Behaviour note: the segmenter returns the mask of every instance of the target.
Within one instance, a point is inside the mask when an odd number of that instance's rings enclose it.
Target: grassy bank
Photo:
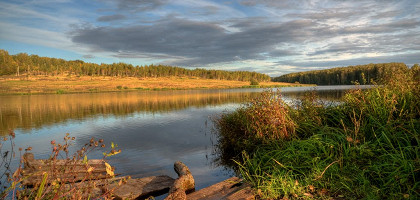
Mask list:
[[[233,88],[256,87],[273,87],[296,86],[300,86],[300,84],[296,84],[272,82],[261,82],[256,85],[251,85],[249,81],[236,81],[194,78],[186,77],[185,78],[177,77],[146,78],[124,77],[117,77],[103,76],[99,77],[85,76],[32,76],[28,77],[24,76],[19,77],[11,76],[2,76],[0,79],[0,94],[48,94],[77,93],[100,92],[122,91],[145,90],[166,90],[189,89],[210,89]]]
[[[420,106],[420,80],[419,69],[412,69],[411,71],[395,72],[392,78],[386,81],[386,85],[365,91],[355,90],[348,93],[340,105],[326,105],[321,102],[311,93],[291,106],[285,104],[276,92],[266,92],[260,97],[231,113],[224,113],[216,121],[216,127],[219,132],[219,149],[222,162],[229,162],[233,160],[233,164],[247,181],[253,185],[260,197],[274,199],[420,199],[420,159],[419,154]]]

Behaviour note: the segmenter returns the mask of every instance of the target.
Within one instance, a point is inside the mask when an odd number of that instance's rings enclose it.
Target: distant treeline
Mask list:
[[[402,71],[406,71],[410,69],[403,63],[380,63],[378,64],[372,64],[342,67],[328,69],[294,73],[287,74],[279,77],[273,78],[273,81],[278,82],[286,82],[293,83],[298,82],[304,84],[333,85],[345,85],[354,84],[356,81],[360,84],[372,84],[375,82],[377,83],[390,77],[391,77],[393,72]]]
[[[29,75],[68,75],[91,76],[107,76],[130,77],[141,77],[145,78],[150,77],[157,77],[180,76],[197,77],[209,79],[231,80],[242,81],[249,81],[253,80],[260,81],[270,81],[270,77],[267,75],[255,72],[241,71],[232,71],[197,69],[190,70],[185,68],[162,65],[154,65],[134,66],[130,64],[123,63],[103,64],[88,63],[80,60],[67,61],[63,59],[45,57],[41,57],[37,55],[29,55],[25,53],[21,53],[14,55],[10,55],[6,50],[0,50],[0,75],[16,75],[18,76],[24,74]]]

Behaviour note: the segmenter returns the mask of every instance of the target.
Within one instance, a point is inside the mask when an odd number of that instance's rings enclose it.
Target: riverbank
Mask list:
[[[382,87],[376,87],[365,91],[353,90],[344,97],[340,105],[324,105],[313,93],[309,93],[291,107],[284,103],[277,93],[266,93],[233,112],[223,114],[216,121],[219,132],[219,151],[222,162],[227,163],[236,168],[243,178],[255,188],[261,198],[268,199],[418,199],[420,195],[419,191],[420,163],[419,133],[420,127],[420,81],[418,68],[403,72],[394,72]]]
[[[22,76],[18,77],[12,76],[2,76],[0,79],[0,94],[52,94],[75,93],[111,92],[145,90],[176,90],[199,89],[216,89],[239,88],[255,88],[259,87],[264,88],[298,86],[308,86],[310,85],[274,82],[261,82],[256,85],[251,85],[249,81],[234,81],[224,80],[206,79],[186,77],[173,77],[151,78],[119,77],[101,76],[102,77],[90,76]]]

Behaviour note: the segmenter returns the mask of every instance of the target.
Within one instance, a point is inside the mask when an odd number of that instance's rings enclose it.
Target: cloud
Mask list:
[[[266,17],[235,18],[225,21],[198,21],[170,16],[146,24],[121,27],[103,26],[90,26],[76,29],[72,37],[72,41],[81,45],[87,45],[94,50],[114,52],[115,57],[152,58],[162,60],[162,63],[183,66],[202,67],[219,63],[234,62],[249,60],[284,59],[300,56],[300,60],[318,60],[324,58],[327,63],[335,59],[327,58],[335,55],[337,59],[347,59],[349,54],[359,55],[365,53],[380,53],[376,55],[392,52],[397,49],[402,50],[404,46],[414,50],[419,46],[416,40],[420,38],[414,34],[420,25],[420,21],[413,18],[407,18],[397,19],[383,23],[377,22],[373,24],[367,22],[356,25],[342,23],[330,25],[322,21],[333,18],[342,19],[351,16],[347,9],[340,9],[339,12],[313,13],[294,15],[295,19],[284,21],[274,21]],[[403,35],[412,30],[412,41]],[[384,41],[391,41],[396,47],[392,48]]]
[[[324,68],[344,66],[356,65],[372,63],[380,63],[399,62],[403,62],[408,65],[411,65],[416,63],[420,63],[420,51],[416,51],[411,53],[408,52],[399,54],[391,54],[376,56],[369,56],[353,58],[344,59],[329,61],[299,61],[293,60],[285,61],[281,61],[276,64],[280,65],[284,65],[299,66],[296,71],[304,71],[301,69],[312,70],[320,68]]]
[[[95,58],[95,56],[89,54],[81,56],[86,59],[91,59]]]
[[[345,27],[339,30],[338,33],[341,34],[353,34],[364,33],[362,34],[371,33],[388,33],[388,34],[399,31],[404,31],[408,29],[412,29],[416,28],[420,26],[420,20],[416,19],[405,19],[401,20],[395,21],[388,23],[372,25],[370,24],[365,24],[361,26],[357,26]]]
[[[169,1],[166,0],[118,0],[116,1],[119,9],[134,11],[142,11],[153,10],[158,8],[164,5]]]
[[[201,65],[231,61],[263,58],[266,56],[281,56],[281,54],[292,54],[290,51],[276,48],[282,43],[302,42],[313,36],[313,31],[317,29],[315,24],[308,20],[296,20],[280,24],[274,23],[268,23],[256,27],[251,23],[247,26],[243,21],[241,25],[232,25],[237,27],[241,26],[241,30],[237,32],[229,32],[218,23],[203,22],[174,18],[169,18],[157,21],[151,25],[140,25],[124,27],[90,27],[80,28],[74,31],[72,41],[83,45],[87,45],[96,50],[117,52],[123,55],[129,52],[154,56],[158,59],[165,59],[169,57],[185,58],[174,62],[174,64],[183,65]],[[261,55],[267,52],[267,55]]]
[[[51,47],[60,47],[64,49],[73,45],[69,38],[66,37],[62,34],[58,32],[48,31],[46,30],[21,26],[9,23],[0,22],[0,38],[7,39],[12,41],[23,42],[31,44],[46,46]]]
[[[255,6],[262,5],[264,6],[277,8],[286,9],[296,6],[305,4],[308,1],[298,1],[300,2],[294,1],[288,1],[270,0],[243,0],[239,2],[241,3],[239,4],[246,6]]]
[[[403,62],[413,62],[410,55],[420,50],[420,25],[419,2],[406,0],[398,1],[357,1],[323,0],[284,1],[268,0],[249,0],[234,2],[224,2],[208,0],[189,0],[179,1],[157,0],[98,0],[83,7],[69,7],[74,10],[81,8],[87,18],[75,17],[73,11],[56,17],[50,3],[46,12],[40,9],[41,5],[32,5],[6,2],[0,4],[17,13],[1,12],[2,21],[1,38],[75,51],[80,50],[80,55],[94,55],[96,61],[103,57],[109,60],[143,64],[159,63],[184,67],[196,67],[229,69],[247,69],[264,73],[277,74],[281,71],[299,70],[298,66],[307,67],[329,66],[334,63],[355,63],[373,59],[386,60],[384,56],[400,55],[404,58]],[[29,23],[20,23],[28,18],[35,18]],[[65,6],[75,5],[73,1],[66,1]],[[67,21],[62,23],[61,16]],[[12,30],[3,30],[9,26]],[[68,28],[69,24],[77,25]],[[12,31],[13,27],[20,31]],[[48,35],[54,40],[49,40]]]
[[[125,19],[127,18],[123,15],[119,14],[114,14],[116,15],[110,15],[102,16],[98,18],[97,17],[97,21],[102,22],[106,22],[120,20]]]

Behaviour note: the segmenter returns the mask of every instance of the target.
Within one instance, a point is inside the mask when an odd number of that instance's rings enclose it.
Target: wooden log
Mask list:
[[[240,199],[247,200],[255,199],[255,195],[250,186],[242,183],[242,180],[236,177],[233,177],[226,180],[213,185],[202,189],[193,193],[188,194],[186,198],[189,200],[210,200],[219,199],[232,200],[236,200]]]
[[[172,185],[168,195],[165,199],[166,200],[186,200],[187,198],[186,193],[191,192],[195,190],[195,182],[193,177],[188,167],[183,163],[179,161],[178,161],[174,163],[174,169],[176,173],[177,173],[179,177],[175,181],[173,185]]]
[[[107,189],[112,191],[113,195],[116,199],[145,199],[151,196],[157,196],[162,195],[168,192],[170,187],[174,184],[174,179],[168,176],[151,176],[153,177],[148,177],[136,179],[128,179],[127,182],[121,185],[118,185],[118,182],[113,184],[109,185]]]
[[[180,181],[179,181],[182,185],[182,186],[186,193],[189,193],[195,190],[195,182],[193,177],[189,169],[185,164],[180,161],[178,161],[174,163],[174,169],[177,174],[178,174]]]
[[[76,182],[84,180],[91,180],[109,178],[106,171],[105,161],[101,160],[88,160],[87,163],[83,163],[83,161],[75,161],[68,159],[66,160],[34,159],[34,155],[31,153],[25,153],[23,156],[24,163],[24,167],[21,173],[23,177],[26,177],[22,183],[24,185],[35,185],[41,182],[44,173],[48,174],[47,184],[54,181],[67,182]]]

